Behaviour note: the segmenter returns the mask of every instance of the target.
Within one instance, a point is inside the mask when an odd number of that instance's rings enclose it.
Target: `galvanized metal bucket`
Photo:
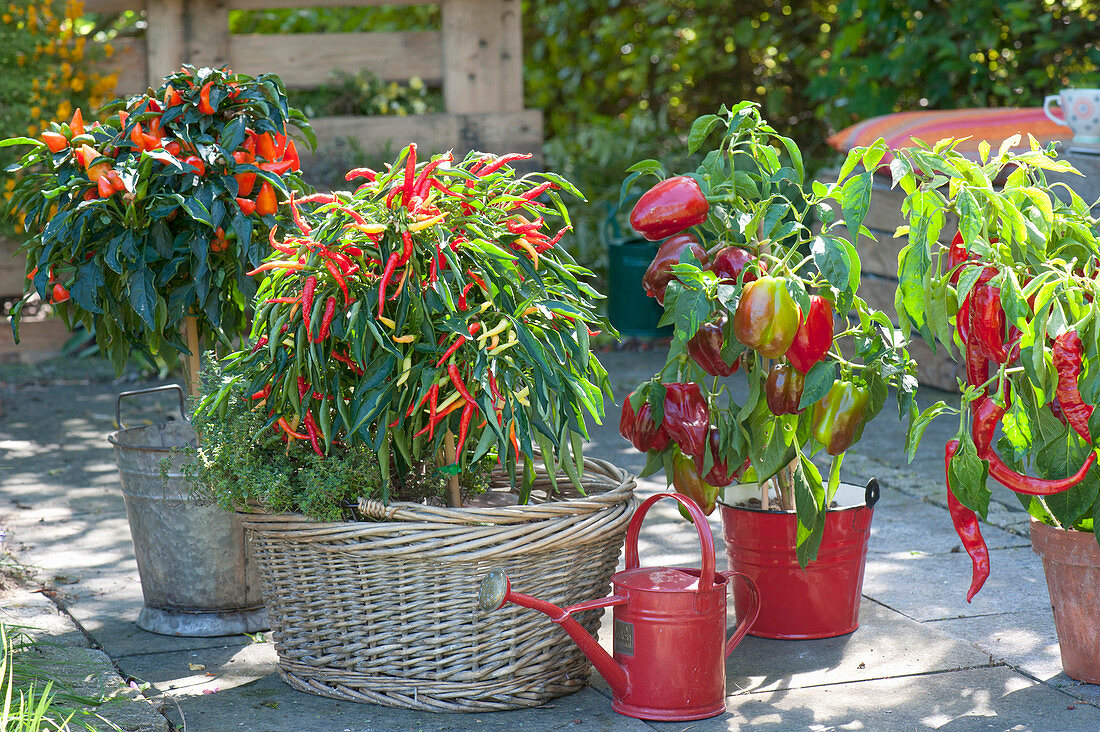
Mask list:
[[[187,419],[145,426],[124,427],[121,417],[121,400],[135,395],[174,390],[179,394],[181,416],[184,412],[183,390],[177,384],[120,393],[116,403],[116,420],[121,429],[107,437],[114,448],[145,604],[136,623],[140,628],[159,634],[194,637],[224,636],[269,628],[255,565],[251,562],[241,522],[236,515],[196,499],[189,491],[183,469],[186,456],[179,448],[196,445],[196,434]]]

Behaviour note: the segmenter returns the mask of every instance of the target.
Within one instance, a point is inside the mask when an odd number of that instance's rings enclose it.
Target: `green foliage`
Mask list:
[[[244,275],[268,254],[264,233],[278,222],[275,198],[304,188],[298,171],[297,154],[284,135],[291,124],[313,145],[312,131],[300,112],[289,106],[281,80],[268,74],[256,78],[187,66],[166,78],[159,89],[105,107],[100,121],[53,123],[50,133],[60,143],[55,152],[40,140],[16,137],[0,142],[0,146],[28,145],[32,148],[18,163],[22,173],[10,203],[10,212],[22,216],[29,236],[20,249],[27,259],[27,294],[10,312],[17,342],[21,310],[35,295],[54,300],[69,324],[79,321],[95,333],[98,344],[120,372],[133,351],[173,363],[180,352],[187,352],[179,329],[185,316],[196,313],[200,333],[225,343],[248,328],[246,312],[256,284]],[[260,210],[263,191],[270,193],[270,211]],[[61,286],[63,297],[52,296]]]
[[[859,439],[863,426],[884,407],[889,389],[894,391],[900,416],[909,421],[911,432],[920,420],[915,402],[915,365],[887,315],[870,308],[857,294],[862,266],[851,239],[867,230],[861,225],[868,209],[869,173],[854,174],[858,158],[844,165],[836,183],[806,186],[800,148],[765,121],[754,103],[744,102],[694,121],[687,136],[691,153],[700,148],[717,132],[722,139],[688,175],[698,183],[710,204],[705,221],[689,230],[710,257],[731,246],[750,262],[738,278],[719,275],[685,249],[664,294],[662,323],[674,324],[674,337],[663,369],[636,391],[653,406],[653,419],[673,437],[676,426],[659,407],[664,398],[661,385],[695,383],[706,400],[709,444],[702,454],[692,454],[698,475],[708,479],[713,469],[724,481],[707,487],[712,492],[736,479],[762,484],[775,478],[779,503],[798,514],[797,556],[803,566],[815,558],[824,528],[824,514],[839,485],[839,469],[844,450]],[[793,370],[784,360],[789,348],[765,355],[752,347],[755,334],[782,320],[779,310],[761,317],[747,312],[745,292],[766,287],[783,294],[788,304],[783,308],[793,319],[788,346],[803,315],[809,312],[811,295],[831,303],[822,335],[827,348],[806,375],[797,413],[776,413],[771,405],[769,379],[776,365]],[[741,367],[732,378],[746,382],[744,402],[735,401],[733,390],[707,372],[693,354],[693,340],[701,326],[709,323],[721,326],[721,354],[727,365],[735,355]],[[643,161],[633,166],[623,186],[624,193],[651,176],[668,177],[658,161]],[[663,451],[649,450],[649,466],[666,464],[666,477],[680,490],[676,474],[667,469],[670,458],[689,448],[673,439]],[[803,454],[811,454],[827,446],[834,459],[827,486]],[[835,420],[826,416],[833,391],[862,395],[837,408]],[[885,150],[880,144],[863,155],[872,167]],[[831,440],[848,425],[848,439],[834,450]],[[844,218],[814,216],[839,209]],[[841,328],[834,327],[832,312],[840,316]],[[752,466],[743,473],[736,468],[747,461]]]
[[[497,156],[473,152],[457,162],[448,154],[422,162],[411,144],[379,174],[365,169],[349,173],[356,192],[306,197],[296,209],[297,230],[290,233],[263,267],[272,271],[258,292],[259,307],[253,329],[256,345],[228,357],[226,372],[265,402],[265,428],[280,429],[324,456],[341,444],[372,446],[382,462],[383,494],[424,465],[435,465],[442,456],[465,472],[490,455],[527,491],[535,479],[534,460],[540,456],[551,477],[561,469],[579,484],[580,443],[587,436],[586,415],[601,416],[610,385],[605,370],[590,353],[589,330],[610,328],[595,312],[596,293],[584,280],[589,274],[556,245],[568,226],[554,234],[549,221],[568,218],[561,194],[579,195],[567,180],[550,172],[519,176],[510,163],[527,155]],[[199,412],[207,412],[226,399],[226,386],[200,403]],[[298,423],[305,433],[287,428]]]
[[[1100,471],[1093,467],[1078,484],[1056,490],[1048,482],[1074,475],[1094,450],[1091,437],[1097,428],[1096,407],[1100,405],[1100,325],[1094,303],[1100,295],[1100,226],[1087,203],[1065,183],[1051,183],[1047,175],[1076,173],[1070,165],[1032,140],[1030,150],[1017,154],[1006,152],[1019,141],[1016,136],[995,151],[985,145],[980,163],[971,162],[953,150],[952,141],[895,152],[894,182],[907,193],[902,209],[909,223],[898,231],[910,240],[899,258],[898,318],[903,329],[917,333],[933,348],[957,349],[966,356],[968,381],[962,400],[961,450],[950,468],[959,478],[951,483],[960,501],[983,514],[990,494],[985,485],[987,474],[1008,486],[1053,495],[1020,497],[1032,515],[1050,524],[1093,530]],[[1005,324],[995,332],[982,333],[982,322],[995,320],[985,311],[968,316],[967,301],[980,286],[995,293],[994,305]],[[1002,435],[994,444],[973,447],[989,414],[998,417]],[[939,234],[949,214],[959,218],[958,244],[944,245]],[[1080,425],[1082,434],[1066,427],[1083,414],[1087,427]],[[991,338],[1000,342],[1002,356],[986,345]],[[959,329],[968,323],[969,333],[965,341]],[[972,439],[967,417],[974,419]],[[994,471],[994,462],[1008,466]]]
[[[812,70],[812,80],[806,92],[828,125],[838,129],[871,116],[902,110],[1042,105],[1043,96],[1070,85],[1096,86],[1100,78],[1100,46],[1096,30],[1100,14],[1100,4],[1093,0],[982,0],[975,2],[953,3],[901,0],[841,0],[820,45],[821,56],[811,55],[802,59]]]

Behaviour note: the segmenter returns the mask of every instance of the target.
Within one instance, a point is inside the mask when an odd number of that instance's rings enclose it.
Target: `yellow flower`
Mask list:
[[[62,100],[59,104],[57,110],[57,119],[68,119],[71,115],[73,111],[71,104],[68,100]]]
[[[114,52],[114,48],[112,44],[107,43],[103,45],[103,50],[107,58],[111,58]]]
[[[10,13],[6,13],[0,16],[0,20],[2,20],[4,24],[11,24],[13,21],[13,17]]]
[[[84,81],[79,77],[74,77],[71,82],[71,87],[75,92],[79,92],[83,91],[84,87]]]
[[[61,65],[61,73],[63,77],[68,78],[72,76],[73,70],[72,65],[67,62],[63,62]]]

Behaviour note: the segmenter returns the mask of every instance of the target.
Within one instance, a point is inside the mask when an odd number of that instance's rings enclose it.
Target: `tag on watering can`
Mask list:
[[[634,628],[633,624],[616,619],[613,625],[613,647],[614,653],[622,655],[634,656]]]

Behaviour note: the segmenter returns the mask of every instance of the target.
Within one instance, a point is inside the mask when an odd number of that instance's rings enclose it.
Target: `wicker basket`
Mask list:
[[[549,488],[549,477],[540,472],[530,504],[487,508],[442,508],[409,503],[362,502],[361,509],[379,522],[319,523],[300,516],[241,512],[260,572],[282,678],[295,689],[335,698],[436,712],[502,710],[533,706],[583,688],[589,673],[588,661],[563,631],[542,614],[510,605],[489,615],[477,609],[478,581],[492,567],[504,568],[516,589],[563,606],[607,595],[633,507],[634,477],[606,462],[586,458],[582,482],[587,495],[567,494],[564,500],[535,502],[535,496]],[[590,633],[599,629],[599,609],[575,616]],[[507,479],[495,474],[492,491],[507,494]]]

